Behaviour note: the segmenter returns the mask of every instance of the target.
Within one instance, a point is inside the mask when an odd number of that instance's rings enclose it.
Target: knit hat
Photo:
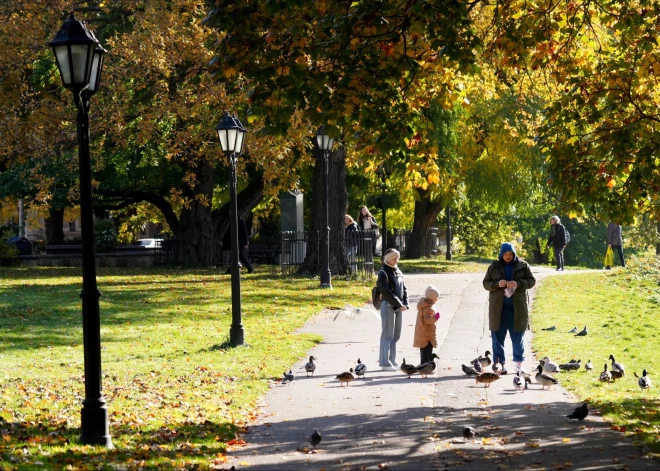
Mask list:
[[[500,248],[499,259],[502,259],[502,256],[507,252],[512,252],[515,258],[516,254],[517,256],[515,248],[512,243],[506,242],[502,244]]]
[[[383,256],[383,263],[388,264],[386,265],[392,266],[390,262],[397,258],[398,257],[400,257],[400,253],[398,250],[394,249],[388,249],[384,255]]]
[[[440,294],[438,290],[434,287],[434,286],[430,285],[426,288],[425,293],[425,298],[432,301],[436,301],[438,298]]]

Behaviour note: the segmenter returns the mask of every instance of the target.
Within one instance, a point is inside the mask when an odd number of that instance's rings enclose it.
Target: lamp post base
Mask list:
[[[105,402],[97,401],[89,401],[83,400],[83,407],[81,411],[81,428],[80,443],[87,445],[92,445],[103,446],[109,449],[113,448],[111,437],[109,433],[108,422],[108,414]]]
[[[244,329],[242,326],[236,327],[232,326],[230,329],[230,343],[235,346],[243,346],[245,342],[244,341]]]
[[[323,289],[333,289],[332,285],[329,283],[322,283],[320,287]]]

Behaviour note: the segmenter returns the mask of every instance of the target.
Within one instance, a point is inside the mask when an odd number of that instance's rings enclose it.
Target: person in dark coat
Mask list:
[[[546,245],[546,247],[553,246],[557,266],[556,271],[564,270],[564,254],[563,252],[566,246],[566,234],[565,227],[562,225],[558,216],[552,216],[550,219],[551,228],[550,229],[550,236]]]
[[[347,255],[348,260],[351,272],[354,275],[357,271],[357,263],[356,258],[359,240],[358,226],[350,215],[346,214],[345,217],[345,235]]]
[[[408,310],[408,296],[402,273],[397,265],[401,253],[394,249],[388,249],[383,256],[383,263],[378,275],[377,287],[382,296],[381,312],[382,330],[380,341],[380,348],[379,363],[383,371],[395,371],[398,364],[396,360],[396,345],[401,336],[402,320],[403,312]]]
[[[513,350],[513,360],[517,367],[521,367],[524,357],[524,334],[529,324],[529,312],[527,294],[527,290],[533,287],[536,281],[528,264],[524,261],[518,258],[514,246],[510,243],[502,243],[498,259],[490,265],[483,281],[484,288],[490,292],[489,299],[489,328],[491,332],[493,355],[493,361],[502,364],[501,374],[506,374],[504,344],[507,332],[511,339]]]
[[[239,251],[239,259],[242,265],[248,269],[248,273],[253,273],[254,270],[250,262],[248,254],[249,242],[249,236],[246,225],[243,219],[239,217],[238,220],[238,229]],[[232,247],[231,236],[231,224],[225,233],[222,241],[223,249],[231,252]],[[229,266],[226,272],[228,275],[231,271]]]
[[[608,248],[612,248],[613,251],[617,252],[621,263],[621,266],[626,268],[624,256],[622,248],[623,243],[622,240],[622,227],[610,221],[607,228],[607,240]],[[607,265],[606,269],[611,269],[611,267]]]

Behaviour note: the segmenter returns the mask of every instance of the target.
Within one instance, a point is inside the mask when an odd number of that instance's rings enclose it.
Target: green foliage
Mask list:
[[[18,260],[18,249],[13,245],[8,243],[7,240],[16,234],[10,231],[6,231],[0,230],[0,266],[7,266],[16,264]]]
[[[465,255],[478,255],[490,258],[496,256],[502,242],[514,240],[514,226],[506,221],[499,212],[485,209],[478,204],[465,201],[459,208],[452,208],[452,226],[455,237],[463,247]]]
[[[113,219],[100,219],[96,218],[94,221],[94,234],[96,250],[99,253],[110,253],[117,242],[117,229]]]

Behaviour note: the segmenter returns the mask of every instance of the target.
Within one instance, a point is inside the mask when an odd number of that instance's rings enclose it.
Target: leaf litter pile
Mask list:
[[[81,403],[84,398],[83,356],[79,269],[16,269],[0,271],[0,470],[41,469],[223,469],[229,452],[246,445],[248,425],[259,413],[259,397],[267,391],[269,384],[321,339],[317,336],[294,332],[323,307],[348,302],[359,304],[367,299],[368,287],[364,282],[335,280],[333,290],[318,290],[318,280],[290,278],[260,271],[242,282],[242,310],[247,348],[232,348],[227,344],[231,315],[230,277],[211,270],[158,270],[100,269],[99,274],[101,321],[103,389],[107,402],[113,449],[85,446],[78,443]]]

